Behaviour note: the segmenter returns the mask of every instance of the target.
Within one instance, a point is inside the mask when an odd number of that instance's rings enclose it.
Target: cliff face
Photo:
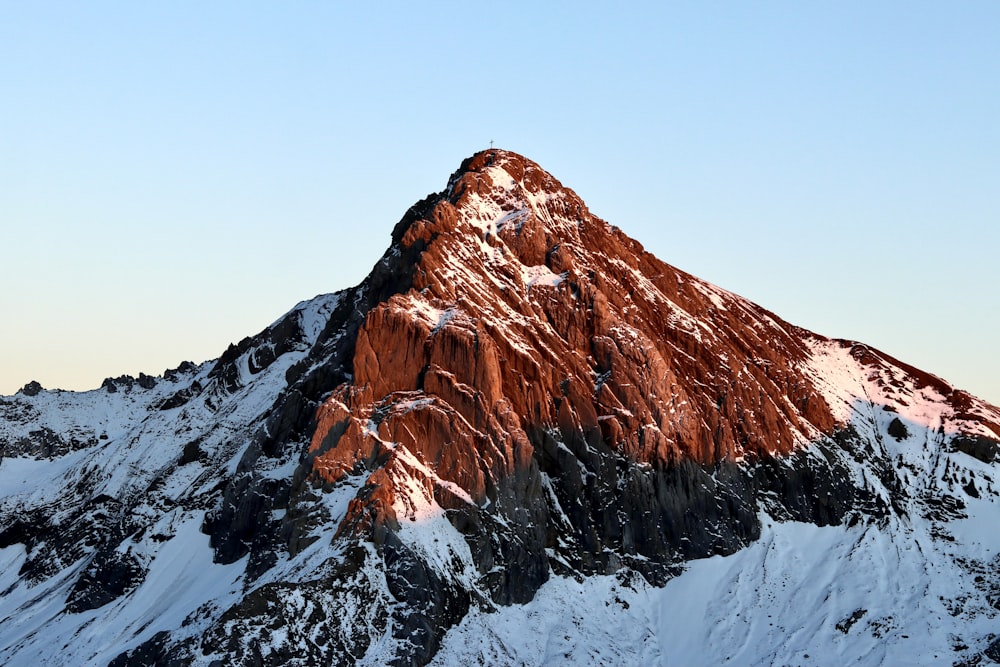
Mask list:
[[[371,307],[359,329],[351,362],[352,376],[321,403],[309,448],[309,480],[332,487],[351,475],[366,474],[366,501],[353,503],[340,528],[375,536],[415,517],[414,489],[453,515],[462,515],[463,530],[495,602],[527,601],[546,578],[553,555],[558,566],[585,573],[615,571],[626,561],[660,580],[680,558],[731,552],[758,534],[753,481],[737,467],[740,462],[781,457],[835,431],[835,418],[804,369],[814,337],[747,302],[660,262],[617,229],[594,217],[574,193],[522,156],[490,150],[466,161],[441,194],[425,201],[397,226],[390,255],[419,249],[408,288]],[[803,507],[806,519],[837,522],[850,507],[856,491],[843,489],[830,507]],[[517,554],[499,555],[491,544],[505,531],[514,531],[505,549],[517,544]],[[840,486],[836,469],[821,470],[822,484]],[[722,481],[712,476],[717,468],[726,471]]]
[[[601,439],[633,461],[667,466],[688,459],[702,464],[791,452],[797,445],[833,431],[834,416],[799,367],[809,354],[810,335],[743,300],[662,263],[619,230],[592,216],[577,196],[531,162],[510,153],[489,150],[468,161],[423,218],[404,221],[399,248],[425,247],[416,264],[412,288],[373,308],[359,334],[348,410],[360,420],[395,392],[419,391],[441,397],[478,431],[502,411],[518,416],[518,428],[530,430],[558,424],[563,431]],[[317,459],[318,470],[332,460]],[[320,473],[332,482],[337,473]]]
[[[830,340],[791,325],[760,307],[661,262],[616,228],[593,216],[578,197],[531,161],[510,152],[490,149],[466,160],[441,192],[414,205],[394,228],[391,246],[363,284],[301,305],[259,335],[231,347],[215,364],[185,366],[159,380],[109,381],[102,391],[74,396],[38,390],[2,401],[5,456],[28,460],[55,457],[67,491],[61,500],[19,486],[0,506],[0,547],[22,549],[11,591],[24,591],[24,610],[0,656],[46,656],[39,633],[77,634],[86,614],[124,613],[147,601],[174,545],[196,543],[191,525],[206,533],[217,584],[164,607],[141,626],[124,621],[118,636],[75,643],[80,660],[135,664],[425,664],[438,654],[451,628],[459,633],[479,615],[532,601],[551,579],[584,581],[605,575],[662,586],[694,559],[737,552],[758,539],[770,521],[890,528],[920,516],[931,522],[930,535],[961,515],[967,502],[993,502],[1000,410],[860,343]],[[48,621],[40,600],[66,608],[68,621]],[[118,416],[102,423],[87,406],[111,402]],[[40,582],[51,592],[28,603],[27,588]],[[15,475],[27,462],[0,470]]]

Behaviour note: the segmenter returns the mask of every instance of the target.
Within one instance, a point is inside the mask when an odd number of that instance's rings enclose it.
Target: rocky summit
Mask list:
[[[740,297],[659,261],[619,229],[592,215],[579,197],[536,164],[515,153],[488,149],[464,161],[441,192],[416,203],[393,229],[390,246],[362,285],[301,303],[269,327],[201,365],[186,363],[159,376],[110,378],[94,392],[72,393],[32,385],[0,402],[0,660],[5,665],[443,665],[992,664],[1000,662],[999,409],[869,346],[809,332]]]

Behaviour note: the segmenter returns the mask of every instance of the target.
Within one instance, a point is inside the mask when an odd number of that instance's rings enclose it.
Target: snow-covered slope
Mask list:
[[[1000,659],[996,622],[1000,601],[997,468],[1000,410],[874,349],[802,330],[744,299],[664,264],[623,233],[590,214],[581,200],[535,164],[513,153],[489,150],[466,160],[442,192],[415,204],[396,227],[388,251],[361,286],[304,302],[259,334],[232,346],[218,360],[149,377],[111,379],[92,393],[47,391],[33,385],[0,404],[0,663],[14,665],[314,665],[522,665],[991,664]]]
[[[30,397],[22,392],[0,401],[0,440],[4,447],[0,470],[0,560],[0,662],[7,665],[106,664],[127,646],[143,642],[161,631],[176,631],[187,616],[207,602],[227,607],[241,591],[245,567],[214,564],[208,536],[200,531],[215,487],[234,474],[253,436],[285,385],[285,373],[308,352],[338,301],[334,294],[301,304],[266,331],[282,330],[281,354],[261,369],[276,347],[266,334],[224,363],[188,364],[159,378],[143,378],[142,386],[131,378],[109,379],[101,389],[81,393],[43,390]],[[291,467],[274,464],[274,476],[288,476],[297,461],[291,456]]]

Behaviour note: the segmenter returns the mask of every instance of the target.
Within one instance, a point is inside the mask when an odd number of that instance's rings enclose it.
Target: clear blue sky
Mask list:
[[[460,160],[490,143],[526,154],[578,192],[597,214],[624,229],[662,259],[771,308],[788,320],[827,335],[860,339],[1000,404],[998,253],[1000,238],[1000,3],[990,2],[569,3],[97,2],[0,2],[0,271],[0,393],[12,393],[32,378],[51,388],[94,389],[106,375],[160,373],[184,360],[203,361],[267,325],[300,300],[361,281],[389,242],[391,227],[415,200],[442,188]]]

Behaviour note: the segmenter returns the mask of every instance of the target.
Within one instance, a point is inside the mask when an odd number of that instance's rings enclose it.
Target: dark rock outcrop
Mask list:
[[[21,390],[21,392],[24,396],[31,397],[37,396],[43,389],[42,385],[36,381],[29,381]]]
[[[79,578],[71,591],[66,603],[66,610],[72,614],[100,607],[137,588],[142,581],[146,571],[144,565],[132,553],[104,550],[91,562],[91,566]]]

